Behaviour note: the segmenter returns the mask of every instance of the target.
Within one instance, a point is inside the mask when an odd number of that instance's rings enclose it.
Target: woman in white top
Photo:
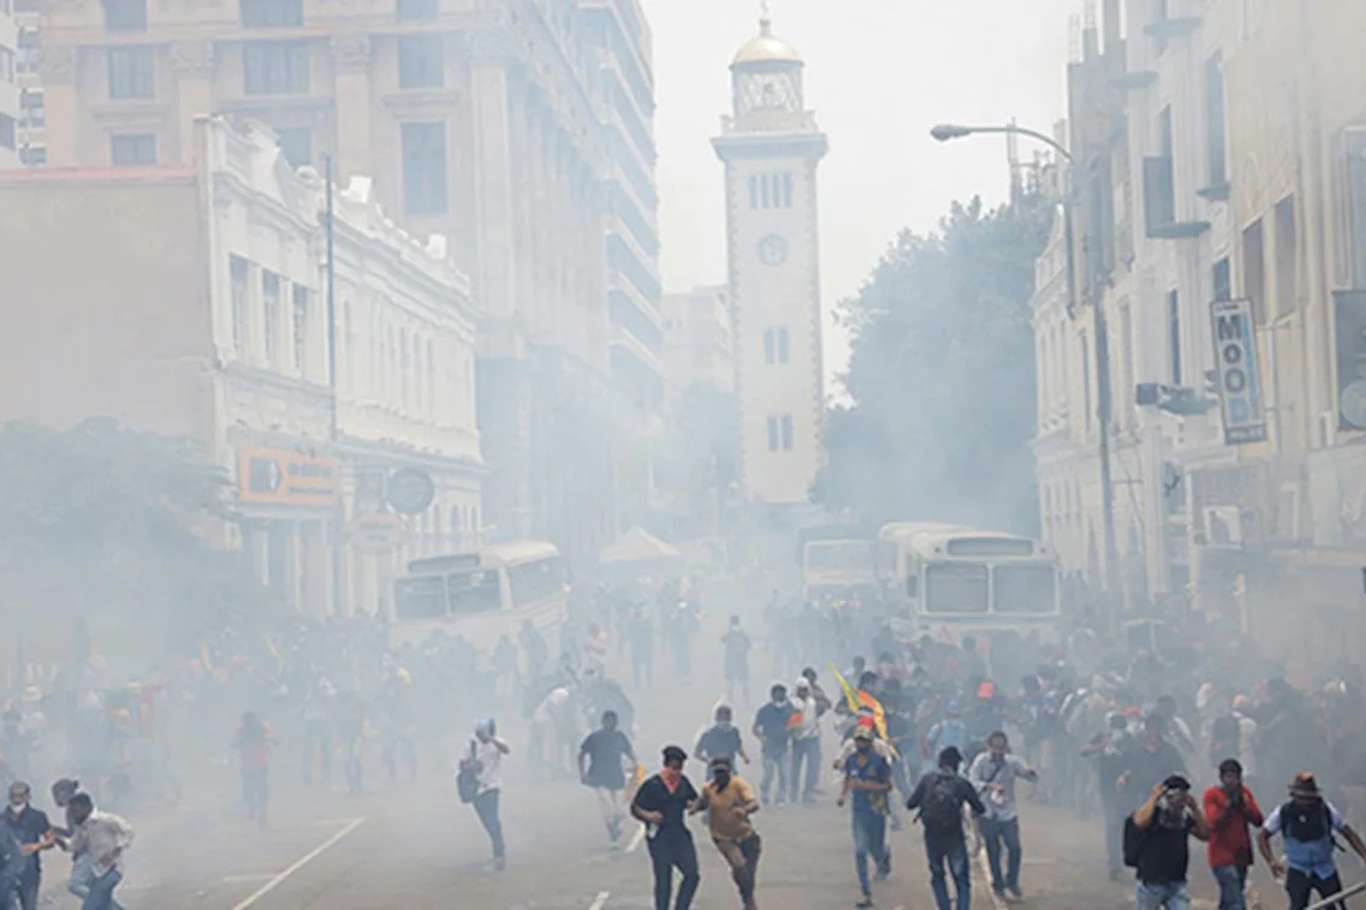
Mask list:
[[[470,762],[479,784],[477,794],[472,804],[491,841],[494,865],[501,872],[505,867],[505,846],[499,812],[499,798],[501,787],[500,765],[502,756],[508,754],[510,750],[506,742],[496,735],[496,724],[493,719],[489,719],[476,726],[474,735],[469,744],[469,754],[465,761]]]

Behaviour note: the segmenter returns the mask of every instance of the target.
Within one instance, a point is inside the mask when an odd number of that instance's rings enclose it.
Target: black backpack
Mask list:
[[[1123,861],[1125,866],[1136,869],[1139,865],[1144,844],[1147,834],[1147,830],[1137,826],[1131,815],[1125,819],[1124,823],[1122,843]]]
[[[959,795],[958,775],[939,771],[927,784],[926,792],[920,810],[920,819],[927,832],[944,834],[961,831],[961,799]]]

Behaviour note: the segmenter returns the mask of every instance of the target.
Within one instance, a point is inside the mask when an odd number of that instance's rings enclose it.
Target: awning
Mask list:
[[[638,526],[632,528],[601,551],[599,559],[603,565],[651,562],[663,562],[682,559],[682,552]]]

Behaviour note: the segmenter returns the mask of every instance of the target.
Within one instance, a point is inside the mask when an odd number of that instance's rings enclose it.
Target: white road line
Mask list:
[[[977,853],[979,864],[987,884],[988,891],[991,895],[993,904],[996,910],[1007,910],[1008,905],[1005,900],[991,889],[991,870],[986,850],[984,848]]]
[[[262,881],[274,877],[274,873],[270,872],[263,873],[249,873],[229,875],[223,877],[221,882],[230,884]]]
[[[598,894],[590,905],[589,910],[602,910],[610,896],[610,892],[603,891]]]
[[[646,830],[645,826],[641,825],[637,830],[626,848],[625,852],[630,853],[635,852],[640,846],[645,836]]]
[[[247,910],[272,891],[288,878],[314,859],[333,846],[365,822],[365,817],[352,819],[348,824],[294,863],[279,873],[254,893],[234,906],[231,910]]]

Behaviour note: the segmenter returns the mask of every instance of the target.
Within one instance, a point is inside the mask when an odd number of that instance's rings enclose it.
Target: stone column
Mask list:
[[[472,34],[469,41],[471,60],[471,101],[475,141],[474,157],[478,245],[477,283],[486,309],[495,320],[507,319],[514,313],[515,228],[509,87],[509,68],[514,60],[515,48],[512,35],[504,28]]]
[[[45,45],[42,50],[41,71],[46,120],[47,163],[49,167],[93,166],[109,164],[108,149],[86,150],[80,147],[80,136],[82,132],[78,123],[78,107],[76,76],[78,48],[67,46]]]
[[[334,76],[334,85],[336,180],[344,186],[344,178],[356,174],[375,176],[371,114],[372,104],[372,91],[370,69],[373,57],[370,36],[349,34],[332,37],[331,48]],[[401,187],[402,175],[400,166],[385,168],[401,184],[392,197],[401,202],[403,197]],[[319,143],[324,150],[328,143]]]
[[[195,157],[194,126],[195,116],[213,114],[214,43],[206,40],[177,42],[171,45],[169,51],[169,66],[172,76],[176,106],[176,147],[166,159],[190,164]]]

